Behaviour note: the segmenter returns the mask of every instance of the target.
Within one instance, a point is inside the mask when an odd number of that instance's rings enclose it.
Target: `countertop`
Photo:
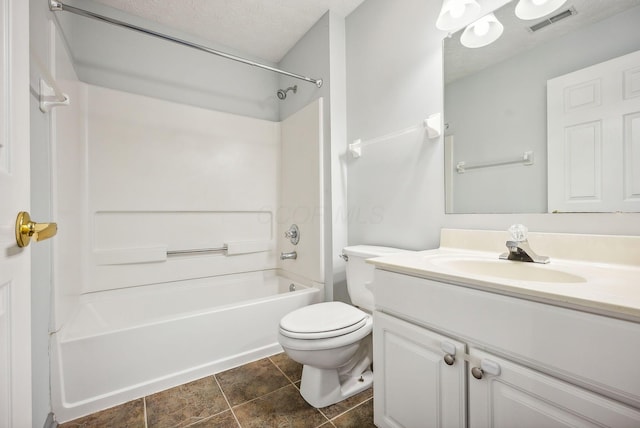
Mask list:
[[[570,308],[640,323],[640,264],[623,264],[611,263],[611,254],[607,253],[606,263],[601,263],[590,260],[578,259],[564,259],[551,256],[551,262],[547,264],[499,260],[499,252],[462,248],[442,247],[438,249],[397,254],[366,260],[380,269],[467,287],[478,289]],[[465,263],[479,263],[485,267],[490,267],[483,273],[464,271]],[[544,277],[549,273],[559,278],[561,282],[550,282]],[[501,273],[495,276],[491,274],[492,268]],[[517,264],[511,266],[497,264]]]

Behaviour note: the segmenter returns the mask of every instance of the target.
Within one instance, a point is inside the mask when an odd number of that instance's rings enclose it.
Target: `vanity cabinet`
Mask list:
[[[377,270],[374,285],[376,296],[376,310],[374,314],[374,419],[377,427],[467,427],[472,428],[495,427],[640,427],[640,370],[637,365],[640,352],[640,324],[512,297],[387,271]]]
[[[447,337],[379,312],[374,312],[374,377],[375,391],[374,411],[377,427],[464,427],[466,418],[466,377],[464,361],[456,361],[455,355],[464,355],[466,345]]]
[[[525,427],[537,428],[550,427],[640,427],[640,411],[627,406],[564,381],[559,380],[517,363],[471,348],[469,355],[474,359],[490,361],[501,369],[498,375],[484,374],[480,380],[470,375],[468,384],[469,408],[469,428],[491,427],[500,428]]]

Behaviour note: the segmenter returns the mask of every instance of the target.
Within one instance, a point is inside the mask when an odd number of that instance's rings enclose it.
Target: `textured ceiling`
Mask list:
[[[157,0],[95,0],[100,3],[181,31],[192,34],[249,55],[277,63],[313,25],[329,9],[341,16],[345,17],[365,0],[181,0],[177,1]]]

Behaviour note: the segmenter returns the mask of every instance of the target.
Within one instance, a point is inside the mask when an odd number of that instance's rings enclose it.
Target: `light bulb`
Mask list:
[[[568,0],[519,0],[515,9],[515,13],[518,18],[525,20],[529,20],[538,19],[550,14],[561,7]]]
[[[471,48],[477,48],[485,46],[492,43],[500,37],[503,32],[504,27],[495,16],[493,13],[491,13],[481,18],[466,28],[460,38],[460,40],[463,46]]]
[[[486,20],[480,20],[474,25],[473,30],[476,35],[480,37],[485,36],[489,31],[490,27],[490,23]]]
[[[438,29],[448,31],[457,30],[462,26],[474,21],[483,10],[476,0],[444,0],[441,11],[436,22],[436,26]]]
[[[456,19],[459,18],[464,15],[464,14],[466,7],[462,2],[455,2],[451,4],[451,6],[449,12],[452,18]]]

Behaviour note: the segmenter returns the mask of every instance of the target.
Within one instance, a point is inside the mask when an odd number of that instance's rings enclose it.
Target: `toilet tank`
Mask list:
[[[400,249],[388,247],[362,245],[348,246],[343,249],[343,254],[347,256],[346,274],[348,291],[351,300],[354,305],[372,312],[374,308],[374,299],[372,287],[372,283],[374,275],[374,265],[365,262],[366,259],[383,256],[408,251]]]

